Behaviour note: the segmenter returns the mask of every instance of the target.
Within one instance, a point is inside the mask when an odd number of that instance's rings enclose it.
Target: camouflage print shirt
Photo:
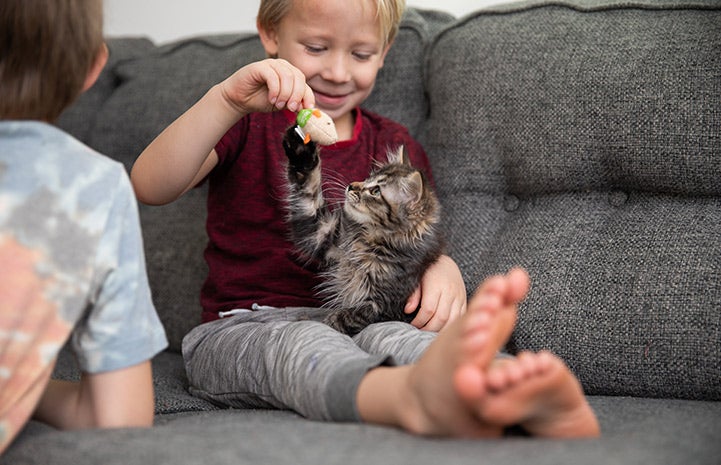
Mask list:
[[[149,359],[167,346],[166,336],[153,305],[147,279],[137,205],[126,171],[122,165],[97,153],[51,125],[28,121],[0,121],[0,452],[30,414],[49,374],[58,352],[69,338],[82,370],[94,373],[126,368]]]

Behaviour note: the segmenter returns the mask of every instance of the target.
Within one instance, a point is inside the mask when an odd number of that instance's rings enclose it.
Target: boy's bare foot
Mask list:
[[[515,324],[517,305],[528,291],[529,279],[524,270],[513,270],[508,275],[491,278],[484,283],[472,300],[465,315],[444,328],[416,365],[397,367],[380,367],[370,371],[362,380],[357,393],[357,407],[364,421],[399,426],[416,434],[475,437],[501,436],[505,425],[487,422],[478,414],[484,404],[485,381],[483,376],[501,347],[505,344]]]
[[[485,372],[510,337],[517,320],[517,306],[525,298],[530,286],[530,280],[525,270],[515,268],[503,276],[493,276],[484,281],[468,304],[467,320],[464,325],[462,348],[463,359],[454,375],[454,384],[457,391],[465,401],[473,404],[481,400],[485,393]]]
[[[482,402],[481,415],[488,423],[499,425],[519,425],[532,435],[550,437],[596,437],[601,433],[596,417],[586,400],[579,382],[562,360],[549,352],[544,351],[537,353],[523,352],[513,359],[500,359],[486,373],[486,392]]]

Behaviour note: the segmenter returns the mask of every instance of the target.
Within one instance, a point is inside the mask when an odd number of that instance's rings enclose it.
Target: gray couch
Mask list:
[[[141,208],[149,273],[155,301],[172,346],[154,360],[157,419],[153,429],[61,432],[32,421],[0,460],[1,464],[366,464],[370,463],[721,464],[721,77],[721,1],[581,0],[519,3],[493,7],[457,20],[441,12],[409,10],[367,107],[405,123],[429,152],[442,201],[451,254],[461,267],[469,293],[487,275],[518,264],[530,270],[534,284],[508,348],[512,351],[550,349],[565,359],[581,381],[600,420],[604,436],[596,440],[552,441],[514,435],[498,440],[471,441],[415,437],[393,429],[360,424],[313,423],[287,411],[223,410],[189,395],[179,350],[181,337],[199,321],[198,291],[205,274],[204,189],[197,189],[173,206]],[[61,117],[59,125],[92,146],[129,166],[154,136],[216,82],[263,53],[255,34],[196,38],[158,47],[144,38],[110,39],[111,61],[97,85]],[[70,378],[78,376],[71,356],[63,352],[55,376]]]

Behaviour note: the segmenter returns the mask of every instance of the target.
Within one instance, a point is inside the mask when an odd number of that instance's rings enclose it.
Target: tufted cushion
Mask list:
[[[452,254],[462,268],[470,291],[485,276],[518,264],[529,268],[534,284],[510,344],[512,350],[549,348],[568,361],[589,393],[721,400],[721,135],[721,6],[716,2],[695,2],[690,7],[663,2],[621,2],[630,6],[613,7],[611,2],[579,1],[575,6],[562,2],[536,2],[492,9],[469,17],[441,33],[430,49],[427,74],[431,109],[425,140],[443,201]]]

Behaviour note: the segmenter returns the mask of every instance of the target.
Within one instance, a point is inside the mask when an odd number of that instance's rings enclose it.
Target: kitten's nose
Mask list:
[[[358,182],[353,182],[348,185],[347,189],[349,192],[360,191],[362,188],[362,183]]]

